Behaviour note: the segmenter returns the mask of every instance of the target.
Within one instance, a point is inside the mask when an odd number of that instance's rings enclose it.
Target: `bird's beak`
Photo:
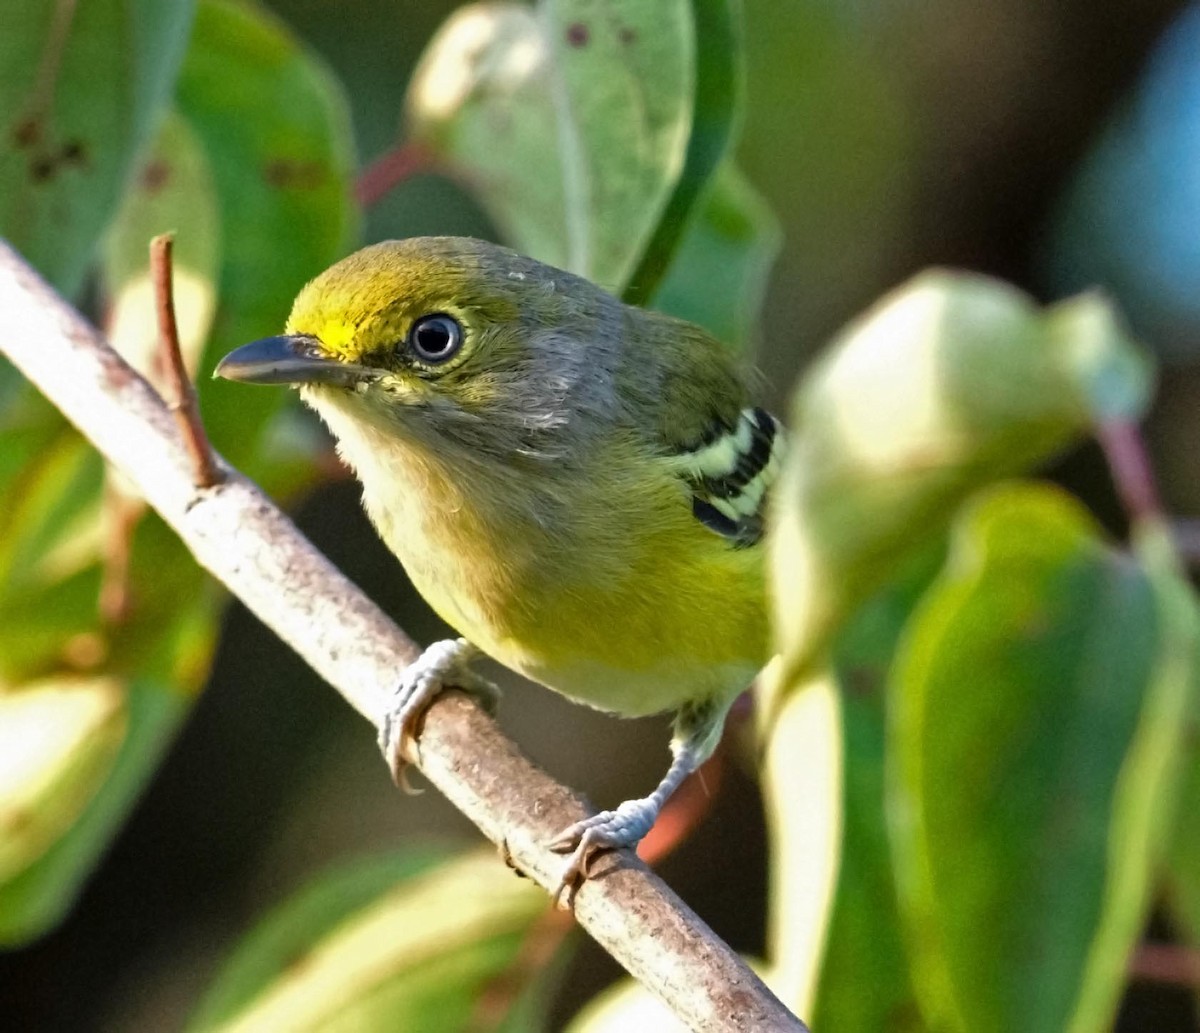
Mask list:
[[[214,371],[214,376],[241,382],[272,385],[320,383],[347,386],[379,376],[381,371],[357,364],[342,362],[326,354],[317,338],[305,335],[281,335],[258,340],[235,349],[220,361]]]

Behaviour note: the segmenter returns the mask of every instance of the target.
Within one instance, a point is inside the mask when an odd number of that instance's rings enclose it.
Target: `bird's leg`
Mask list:
[[[480,653],[478,649],[462,638],[437,641],[427,647],[418,658],[404,670],[395,687],[387,708],[380,722],[378,741],[398,786],[403,784],[403,765],[400,748],[407,739],[414,739],[416,723],[435,697],[445,688],[452,687],[461,689],[476,697],[489,712],[495,709],[500,693],[494,684],[471,670],[470,661]]]
[[[733,700],[722,699],[684,705],[676,716],[671,746],[672,762],[665,776],[649,796],[625,801],[614,810],[605,811],[571,825],[549,844],[552,849],[562,852],[571,851],[555,896],[588,878],[590,864],[595,854],[603,850],[635,846],[653,826],[664,804],[678,786],[712,754],[721,737],[724,721]]]

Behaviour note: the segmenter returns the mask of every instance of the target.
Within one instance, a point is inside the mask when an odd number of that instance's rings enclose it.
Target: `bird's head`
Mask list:
[[[215,375],[248,383],[298,385],[305,400],[325,416],[366,422],[401,437],[422,440],[433,447],[456,447],[506,455],[558,451],[552,440],[582,407],[593,411],[612,395],[609,357],[620,345],[623,306],[610,295],[584,280],[487,242],[464,238],[416,238],[371,245],[336,264],[305,286],[296,299],[284,334],[247,344],[224,357]]]

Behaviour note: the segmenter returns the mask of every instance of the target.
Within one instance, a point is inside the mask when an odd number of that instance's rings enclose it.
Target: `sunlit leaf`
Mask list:
[[[800,1015],[810,1015],[838,878],[843,829],[843,751],[841,705],[831,675],[793,688],[772,725],[766,745],[763,769],[763,796],[770,838],[768,952],[773,990],[787,1006]]]
[[[329,876],[281,908],[248,938],[202,1004],[191,1030],[343,1031],[369,1029],[450,1030],[464,1028],[480,991],[510,965],[529,925],[547,907],[544,893],[529,881],[516,878],[488,849],[433,863],[430,854],[377,861]]]
[[[202,573],[171,530],[153,513],[139,522],[132,542],[128,578],[129,606],[119,622],[104,624],[97,621],[98,572],[95,567],[29,597],[27,606],[12,606],[18,633],[44,643],[46,655],[54,654],[58,663],[136,674],[122,677],[120,748],[108,769],[93,764],[88,799],[75,820],[38,860],[0,888],[0,941],[14,943],[34,937],[62,919],[158,765],[175,730],[207,675],[216,636],[221,600],[212,582]],[[85,764],[101,743],[89,739],[63,765]],[[59,608],[86,626],[66,639]]]
[[[256,929],[249,933],[226,963],[193,1020],[194,1027],[204,1028],[218,1026],[245,1007],[295,961],[296,957],[353,915],[402,882],[423,875],[448,859],[446,851],[430,849],[363,859],[320,877],[270,914]]]
[[[99,599],[107,527],[99,511],[101,468],[99,458],[72,432],[64,430],[24,470],[14,505],[5,509],[0,539],[5,582],[0,598],[0,657],[9,680],[47,670],[80,669],[88,674],[55,677],[41,697],[24,687],[0,699],[12,712],[0,724],[0,734],[21,732],[21,745],[37,752],[45,795],[40,797],[26,837],[11,844],[22,861],[0,876],[0,941],[14,944],[38,935],[63,917],[154,769],[187,704],[205,678],[216,634],[220,598],[177,538],[154,514],[142,519],[130,543],[130,565],[125,575],[128,610],[115,623],[100,620]],[[62,709],[39,737],[16,719],[18,703],[23,715],[45,716],[52,703]],[[71,730],[90,715],[99,724],[76,736]],[[0,745],[0,756],[14,763],[26,754]],[[102,686],[94,692],[59,691],[57,686]],[[99,717],[98,699],[113,705]],[[120,679],[102,674],[106,671],[122,671]],[[13,813],[27,810],[18,798]],[[29,709],[40,698],[46,705]]]
[[[1147,368],[1109,306],[1096,296],[1085,296],[1042,311],[1016,289],[981,276],[934,271],[922,275],[890,295],[841,334],[802,382],[793,407],[789,453],[775,499],[776,526],[772,539],[776,629],[790,669],[803,670],[822,655],[832,633],[849,612],[890,576],[902,556],[940,531],[964,499],[982,485],[1035,465],[1084,435],[1098,418],[1137,415],[1148,394]]]
[[[928,1025],[940,1030],[1092,1031],[1110,1027],[1125,959],[1141,928],[1165,809],[1174,796],[1171,772],[1195,649],[1193,615],[1167,612],[1160,580],[1102,544],[1087,513],[1069,497],[1047,487],[1017,485],[994,489],[963,514],[945,570],[914,614],[893,672],[888,750],[891,831],[902,913],[909,936],[918,997]]]
[[[92,260],[96,243],[117,206],[139,149],[145,144],[168,101],[186,42],[194,0],[14,0],[4,5],[0,43],[0,213],[0,231],[65,294],[75,295]]]
[[[553,60],[543,27],[534,10],[520,3],[482,3],[459,7],[430,41],[409,85],[405,112],[411,135],[465,177],[509,244],[521,251],[554,265],[566,267],[573,256],[568,221],[568,198],[558,141],[558,119],[549,83]]]
[[[1079,295],[1049,308],[1044,316],[1050,349],[1061,354],[1063,375],[1076,403],[1085,408],[1094,423],[1109,420],[1136,420],[1144,411],[1151,393],[1153,372],[1148,355],[1132,344],[1128,328],[1110,300],[1102,293],[1093,291]]]
[[[0,944],[16,945],[38,936],[64,917],[99,857],[117,831],[165,749],[184,712],[184,699],[159,684],[136,681],[123,688],[119,726],[108,722],[104,727],[125,732],[107,773],[93,763],[92,774],[105,776],[76,819],[34,863],[0,886]],[[87,762],[86,748],[84,758],[72,753],[69,764]]]
[[[97,523],[97,504],[103,465],[79,436],[63,427],[43,444],[42,450],[28,461],[12,484],[7,504],[0,510],[0,584],[5,595],[25,586],[41,587],[95,560],[98,554],[97,541],[88,529]]]
[[[79,815],[110,770],[124,733],[123,687],[109,679],[70,678],[36,683],[0,691],[0,885],[8,881],[39,858]]]
[[[407,101],[407,117],[413,138],[433,151],[470,185],[512,246],[549,263],[576,271],[619,293],[653,240],[667,254],[675,243],[655,236],[684,172],[698,100],[713,108],[695,139],[700,167],[684,182],[689,192],[669,230],[676,235],[723,149],[731,118],[716,109],[729,103],[730,90],[713,97],[697,92],[702,59],[732,67],[737,55],[728,45],[718,55],[698,54],[696,36],[697,9],[727,19],[728,11],[714,0],[670,0],[650,5],[634,0],[544,0],[536,9],[507,3],[479,3],[458,10],[431,43],[412,80]],[[657,264],[640,276],[646,293],[651,293],[662,271]],[[721,137],[720,147],[711,147],[713,134]]]

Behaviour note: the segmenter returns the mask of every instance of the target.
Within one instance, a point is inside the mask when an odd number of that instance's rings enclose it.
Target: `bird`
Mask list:
[[[306,284],[296,297],[283,333],[241,346],[219,362],[214,375],[246,383],[291,385],[330,428],[340,456],[360,480],[366,514],[419,593],[460,636],[433,644],[399,676],[380,742],[393,765],[399,738],[414,735],[417,719],[444,685],[465,688],[492,705],[497,690],[470,666],[481,654],[579,703],[623,716],[674,713],[670,766],[654,791],[574,823],[548,845],[567,855],[558,893],[578,888],[604,850],[637,846],[676,787],[711,755],[720,739],[728,709],[772,656],[764,571],[765,517],[770,490],[781,465],[785,437],[780,422],[751,399],[750,377],[727,346],[693,323],[628,304],[584,278],[483,240],[459,237],[419,237],[375,243],[349,255]]]

